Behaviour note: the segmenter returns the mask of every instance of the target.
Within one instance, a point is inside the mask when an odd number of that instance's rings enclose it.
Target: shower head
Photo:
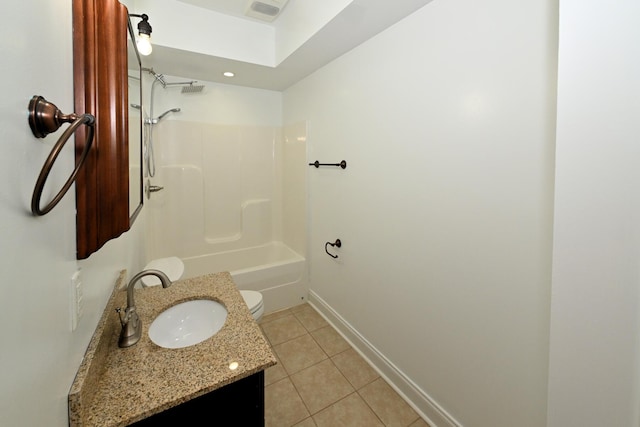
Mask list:
[[[179,108],[174,108],[169,110],[168,110],[161,114],[154,122],[156,123],[162,119],[167,115],[172,112],[179,112],[182,110]]]
[[[181,92],[182,93],[200,93],[204,89],[204,85],[195,85],[193,84],[197,82],[191,82],[190,84],[182,87]]]
[[[181,93],[200,93],[204,89],[204,85],[196,85],[197,81],[193,80],[193,81],[170,82],[166,82],[165,88],[168,86],[182,86]]]

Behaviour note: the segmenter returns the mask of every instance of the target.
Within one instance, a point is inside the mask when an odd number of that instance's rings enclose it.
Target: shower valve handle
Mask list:
[[[145,184],[144,191],[147,198],[148,200],[150,197],[152,192],[157,192],[163,189],[164,187],[153,185],[151,185],[149,180],[147,180]]]

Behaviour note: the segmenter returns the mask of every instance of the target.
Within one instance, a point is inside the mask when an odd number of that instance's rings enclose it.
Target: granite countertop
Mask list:
[[[122,349],[118,347],[118,339],[121,328],[116,307],[126,308],[126,273],[122,272],[95,332],[69,393],[69,426],[125,426],[251,375],[276,364],[275,355],[248,309],[228,271],[177,281],[165,289],[159,286],[135,290],[134,296],[138,314],[143,324],[142,337],[136,345]],[[148,328],[155,317],[170,306],[189,300],[202,298],[215,300],[223,304],[228,312],[225,324],[216,335],[196,345],[178,349],[161,348],[153,343],[148,336]],[[230,369],[231,362],[237,362],[239,367],[234,370]]]

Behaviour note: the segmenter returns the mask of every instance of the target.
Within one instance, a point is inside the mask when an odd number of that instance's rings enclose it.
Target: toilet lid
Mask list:
[[[181,259],[174,257],[169,257],[153,260],[146,265],[144,269],[153,269],[161,271],[167,275],[170,280],[174,281],[180,279],[184,272],[184,264]],[[148,275],[142,277],[141,280],[145,286],[153,286],[158,285],[162,282],[155,276]]]
[[[240,292],[246,304],[249,308],[251,312],[255,311],[262,303],[262,295],[260,292],[247,290],[241,290]]]

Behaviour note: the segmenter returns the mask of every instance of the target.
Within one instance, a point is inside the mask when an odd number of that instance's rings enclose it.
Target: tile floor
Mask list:
[[[259,324],[273,348],[279,363],[265,371],[265,409],[266,427],[360,427],[390,426],[407,427],[429,427],[418,415],[310,305],[305,304],[264,316]]]

